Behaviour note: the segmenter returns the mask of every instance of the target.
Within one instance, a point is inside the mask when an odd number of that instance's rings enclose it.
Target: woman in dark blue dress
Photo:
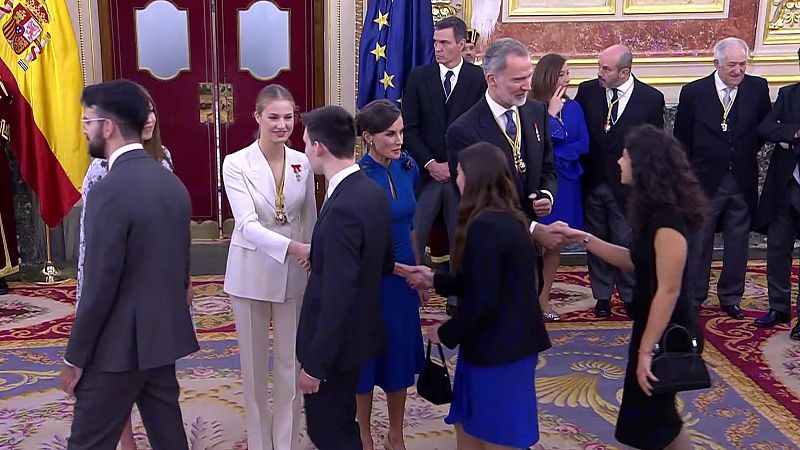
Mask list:
[[[424,364],[424,358],[419,309],[421,294],[409,286],[404,279],[396,275],[389,275],[382,279],[381,298],[382,310],[388,333],[386,351],[363,368],[357,389],[357,416],[364,450],[373,449],[370,422],[373,390],[376,385],[386,392],[389,417],[389,432],[383,444],[386,450],[404,450],[403,429],[406,389],[415,383],[415,375],[420,372]],[[367,153],[358,163],[364,174],[383,187],[390,200],[393,225],[392,229],[395,260],[399,263],[413,265],[419,263],[414,251],[417,247],[414,243],[412,221],[416,206],[415,189],[419,176],[418,166],[403,148],[403,122],[400,110],[388,100],[376,100],[365,106],[356,116],[356,125],[363,139]]]
[[[439,294],[459,296],[459,311],[446,323],[429,327],[427,335],[433,343],[440,342],[450,348],[460,346],[453,390],[453,399],[446,422],[455,425],[458,449],[497,448],[527,448],[539,440],[537,409],[534,378],[539,353],[549,348],[550,344],[537,298],[536,253],[528,226],[528,220],[518,208],[518,196],[504,152],[489,143],[477,143],[459,152],[456,182],[462,193],[454,256],[455,274],[434,274],[426,267],[400,268],[417,288],[433,286]]]
[[[564,57],[557,54],[547,54],[540,59],[535,68],[532,78],[531,97],[541,101],[548,105],[551,136],[554,148],[555,167],[558,179],[558,191],[550,215],[541,218],[539,222],[549,224],[558,221],[566,222],[575,229],[583,229],[583,213],[580,177],[583,172],[579,158],[588,152],[588,135],[583,112],[580,105],[566,96],[566,89],[570,81],[569,68]],[[561,247],[544,252],[543,258],[543,288],[538,299],[546,320],[557,321],[559,317],[549,305],[550,292],[560,260]]]

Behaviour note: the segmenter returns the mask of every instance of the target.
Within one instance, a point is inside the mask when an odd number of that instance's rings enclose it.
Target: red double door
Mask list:
[[[314,63],[314,22],[312,0],[102,0],[100,7],[104,35],[111,38],[110,56],[105,48],[104,74],[106,78],[126,78],[140,83],[150,91],[156,103],[162,141],[172,154],[175,170],[190,192],[195,220],[217,220],[221,209],[225,218],[229,217],[220,182],[221,163],[225,156],[252,143],[258,129],[253,115],[257,93],[268,84],[279,83],[291,91],[301,112],[313,109],[315,96]],[[296,148],[302,148],[302,131],[298,125],[289,143]]]

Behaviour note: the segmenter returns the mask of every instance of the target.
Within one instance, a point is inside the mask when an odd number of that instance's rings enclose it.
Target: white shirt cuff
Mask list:
[[[529,228],[530,234],[533,235],[535,227],[538,223],[536,221],[532,221],[532,222]]]
[[[435,159],[430,159],[429,161],[424,164],[423,168],[427,169],[428,165],[429,165],[434,162],[435,162]]]
[[[78,367],[74,365],[64,358],[63,361],[66,365],[75,368],[77,368]]]
[[[551,204],[554,204],[554,197],[552,193],[550,191],[546,190],[541,190],[540,192],[547,195],[550,199],[551,200]]]

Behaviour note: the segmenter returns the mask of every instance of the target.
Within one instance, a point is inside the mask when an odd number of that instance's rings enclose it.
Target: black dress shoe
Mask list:
[[[738,305],[726,305],[721,307],[721,310],[727,314],[730,318],[741,320],[745,317],[742,311]]]
[[[0,295],[4,295],[8,293],[9,292],[9,288],[5,278],[0,278]]]
[[[789,323],[790,319],[789,314],[770,309],[765,315],[759,318],[755,319],[754,324],[757,328],[758,327],[766,328],[775,326],[777,324]]]
[[[599,318],[605,318],[610,317],[611,311],[610,300],[598,300],[594,309],[595,316]]]
[[[794,326],[790,332],[790,339],[796,341],[800,341],[800,322],[798,322],[798,324]]]

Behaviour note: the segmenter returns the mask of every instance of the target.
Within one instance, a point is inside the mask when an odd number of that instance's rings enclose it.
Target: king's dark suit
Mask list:
[[[455,183],[459,152],[470,145],[481,142],[488,142],[500,148],[506,156],[518,191],[521,210],[531,219],[537,218],[528,195],[542,191],[549,191],[555,197],[557,190],[557,180],[554,164],[553,147],[550,137],[549,120],[546,106],[541,102],[529,99],[524,105],[518,107],[522,142],[521,156],[526,165],[526,170],[523,174],[518,171],[514,162],[512,147],[494,116],[486,99],[482,98],[473,107],[454,122],[447,131],[448,162],[450,167],[452,185],[457,189]]]
[[[767,256],[767,269],[769,308],[791,316],[791,278],[792,254],[794,243],[800,229],[800,186],[794,176],[800,157],[800,140],[796,136],[800,128],[800,82],[779,89],[777,100],[771,110],[761,123],[758,131],[761,138],[776,144],[771,156],[769,166],[758,206],[754,230],[768,235]]]
[[[631,246],[633,234],[627,219],[627,187],[622,185],[618,160],[622,156],[625,135],[630,129],[643,124],[649,124],[663,129],[664,97],[660,91],[634,78],[632,91],[625,107],[619,114],[616,122],[606,131],[605,126],[609,113],[609,103],[606,92],[597,79],[589,80],[580,84],[575,99],[583,109],[590,138],[589,152],[582,159],[582,165],[585,171],[581,178],[585,195],[584,208],[587,231],[612,243],[626,247]],[[610,300],[615,287],[624,303],[632,301],[634,279],[632,274],[624,272],[589,253],[587,258],[593,296],[600,301]]]
[[[723,268],[717,287],[718,297],[722,306],[737,306],[744,291],[744,280],[749,244],[749,233],[757,205],[758,173],[757,154],[764,144],[758,133],[759,125],[769,111],[771,106],[767,82],[764,78],[746,75],[738,86],[727,119],[727,125],[723,128],[724,109],[712,74],[688,84],[681,89],[673,134],[682,142],[692,168],[712,203],[706,224],[691,241],[692,256],[689,260],[690,270],[695,276],[692,291],[696,305],[705,302],[708,293],[714,233],[721,226],[724,236]]]
[[[68,450],[115,449],[135,401],[154,449],[188,449],[178,400],[179,388],[175,372],[175,360],[199,349],[186,296],[189,280],[189,262],[191,205],[188,192],[179,179],[140,149],[121,154],[114,162],[106,176],[96,184],[86,199],[85,230],[86,249],[82,295],[65,354],[66,361],[85,370],[75,390],[76,404]]]
[[[299,322],[296,347],[298,360],[307,374],[322,381],[318,393],[304,396],[308,435],[318,449],[357,449],[362,446],[356,421],[355,393],[360,371],[364,364],[381,353],[385,346],[386,330],[380,303],[380,289],[382,276],[393,273],[394,263],[391,216],[387,195],[381,188],[358,170],[344,178],[331,194],[320,212],[311,241],[311,272],[304,298]]]

